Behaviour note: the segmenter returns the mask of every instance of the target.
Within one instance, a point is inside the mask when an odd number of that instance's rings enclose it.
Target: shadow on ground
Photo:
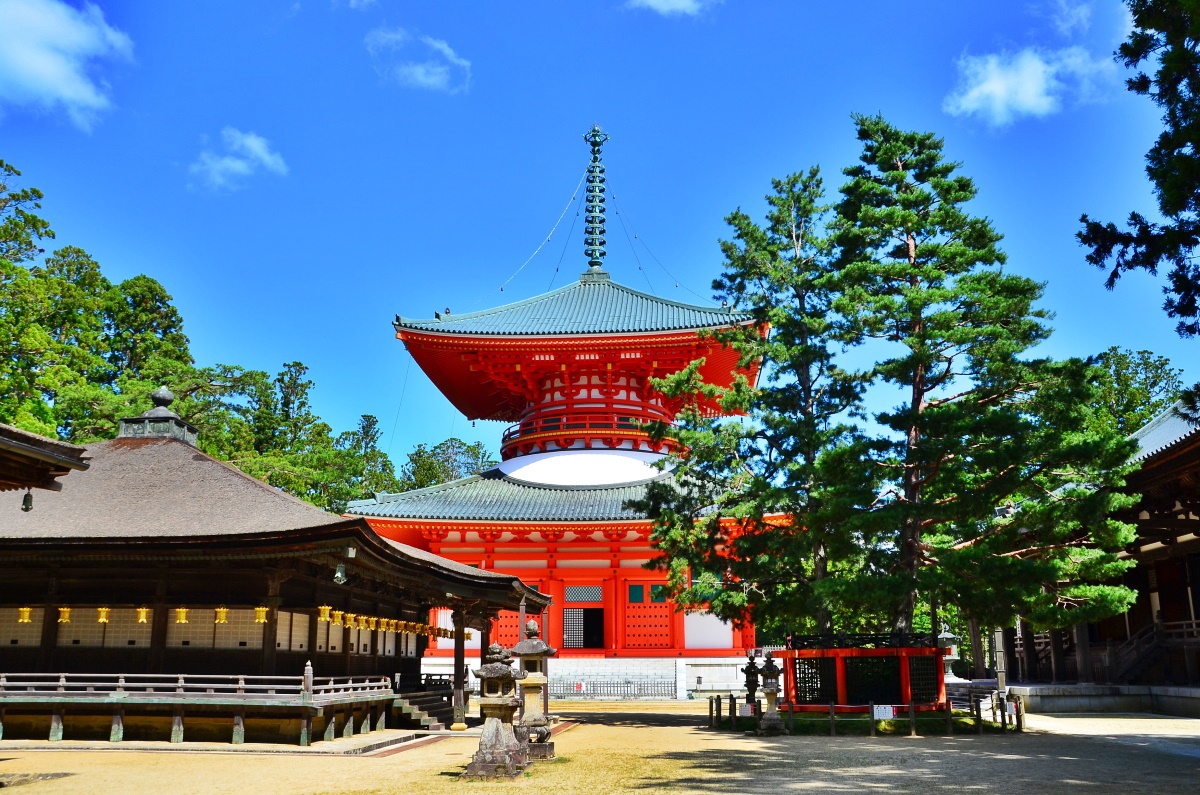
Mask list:
[[[1037,733],[1009,736],[896,738],[743,737],[740,749],[714,747],[698,751],[678,752],[663,750],[643,758],[671,762],[679,772],[670,781],[643,777],[636,785],[639,789],[673,788],[698,792],[801,791],[812,789],[854,792],[869,790],[900,793],[933,791],[1059,793],[1084,791],[1089,793],[1180,792],[1193,788],[1200,769],[1196,759],[1176,755],[1147,753],[1146,749]]]

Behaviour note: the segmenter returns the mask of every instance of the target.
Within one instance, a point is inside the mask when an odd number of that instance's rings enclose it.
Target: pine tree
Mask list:
[[[987,219],[969,215],[964,205],[977,195],[973,182],[943,157],[943,142],[932,134],[901,131],[879,117],[854,118],[863,150],[859,165],[847,169],[842,201],[837,205],[841,290],[833,305],[880,354],[872,372],[875,383],[900,394],[896,408],[875,414],[890,449],[872,462],[888,485],[869,509],[867,526],[894,556],[885,581],[894,601],[894,630],[910,633],[918,594],[955,600],[973,617],[997,619],[1025,611],[1043,623],[1074,622],[1117,610],[1130,596],[1125,588],[1083,584],[1114,576],[1125,568],[1114,556],[1132,537],[1132,529],[1108,518],[1108,513],[1129,501],[1107,490],[1120,484],[1129,447],[1117,434],[1088,432],[1092,372],[1083,361],[1054,362],[1029,358],[1031,350],[1048,336],[1047,313],[1035,308],[1042,285],[1004,270],[999,236]],[[1016,505],[1014,514],[996,517],[997,507]]]
[[[721,244],[726,266],[712,287],[720,300],[753,314],[755,323],[715,335],[740,353],[742,363],[761,362],[763,373],[757,386],[740,377],[729,390],[700,383],[697,364],[655,385],[683,406],[671,435],[689,452],[677,462],[675,484],[652,484],[646,501],[635,505],[655,521],[653,541],[666,556],[657,562],[669,569],[673,596],[679,603],[732,619],[753,618],[757,624],[830,632],[837,588],[831,577],[860,557],[858,547],[841,527],[849,508],[871,497],[870,474],[845,465],[862,441],[842,416],[859,408],[861,381],[835,364],[840,334],[831,306],[837,285],[824,228],[827,214],[819,171],[815,168],[774,181],[765,225],[760,226],[739,209],[725,218],[735,235]],[[726,413],[747,415],[741,420],[710,419],[696,407],[695,395],[719,401]]]
[[[1177,333],[1186,338],[1200,335],[1200,263],[1195,254],[1200,245],[1200,116],[1200,7],[1190,0],[1126,0],[1132,23],[1129,38],[1117,49],[1116,60],[1128,68],[1152,67],[1152,74],[1141,70],[1126,81],[1129,91],[1149,98],[1162,109],[1163,130],[1145,157],[1146,171],[1152,185],[1161,219],[1150,218],[1141,212],[1131,211],[1124,229],[1111,222],[1094,221],[1085,213],[1081,218],[1083,228],[1076,237],[1090,250],[1086,258],[1091,265],[1109,270],[1106,285],[1111,290],[1125,271],[1143,269],[1155,275],[1160,267],[1167,268],[1164,307],[1169,317],[1178,318]],[[1183,394],[1193,416],[1200,420],[1200,383]]]

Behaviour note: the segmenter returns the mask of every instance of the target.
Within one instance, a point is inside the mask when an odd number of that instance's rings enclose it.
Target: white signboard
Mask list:
[[[1011,700],[1006,702],[1006,710],[1009,715],[1013,715],[1017,714],[1017,704],[1015,700]]]
[[[873,705],[873,718],[876,720],[889,720],[895,717],[895,707],[891,705]]]
[[[752,704],[743,703],[738,705],[738,712],[740,717],[753,717],[754,715]]]

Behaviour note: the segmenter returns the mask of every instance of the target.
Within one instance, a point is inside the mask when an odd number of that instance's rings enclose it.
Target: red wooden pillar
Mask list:
[[[621,597],[618,590],[617,570],[614,568],[602,584],[602,596],[605,613],[606,635],[605,642],[606,652],[616,656],[615,652],[619,649],[623,640],[623,624],[624,614]]]
[[[900,676],[900,687],[901,703],[906,704],[910,703],[912,699],[910,668],[908,655],[906,649],[899,649]]]
[[[614,638],[613,648],[620,652],[627,651],[627,627],[626,620],[628,607],[627,600],[628,593],[627,578],[618,577],[615,569],[612,578],[614,593],[613,602],[616,607],[615,614],[616,634]]]
[[[938,686],[938,698],[939,704],[947,704],[947,696],[945,684],[945,666],[943,657],[949,655],[950,649],[940,649],[936,659],[937,664],[936,679]]]
[[[844,704],[848,703],[846,675],[845,657],[838,653],[835,657],[835,665],[837,688],[837,698],[839,703]]]

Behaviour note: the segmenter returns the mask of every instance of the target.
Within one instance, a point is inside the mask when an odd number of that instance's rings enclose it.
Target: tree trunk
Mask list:
[[[985,679],[986,667],[986,660],[980,627],[977,619],[969,618],[968,623],[969,640],[971,648],[974,679]]]

